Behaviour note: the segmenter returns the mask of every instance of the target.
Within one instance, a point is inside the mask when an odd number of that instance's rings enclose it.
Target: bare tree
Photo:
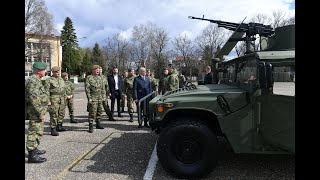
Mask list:
[[[117,33],[110,38],[109,36],[106,41],[106,46],[104,46],[104,49],[108,60],[111,60],[107,62],[107,67],[110,67],[111,65],[116,66],[118,67],[120,71],[121,71],[128,68],[128,61],[130,53],[128,44],[129,45],[128,41],[122,38],[119,33]]]
[[[203,53],[208,54],[209,59],[202,59],[204,60],[208,63],[206,64],[211,64],[211,58],[214,57],[215,53],[217,52],[217,48],[222,46],[221,45],[224,43],[225,39],[225,29],[220,28],[215,24],[209,24],[195,40],[195,41],[198,45],[202,51]]]
[[[151,63],[149,66],[150,66],[154,69],[154,73],[156,77],[159,77],[162,72],[162,67],[166,65],[167,56],[166,47],[168,46],[169,40],[168,32],[161,28],[158,28],[154,26],[153,29],[150,34],[151,52],[151,58],[153,59],[150,59]]]
[[[172,42],[173,45],[177,54],[182,56],[183,58],[182,62],[183,61],[182,66],[185,66],[185,71],[189,70],[189,75],[191,79],[192,73],[192,67],[195,66],[195,62],[194,49],[195,48],[192,42],[188,37],[185,33],[185,35],[181,35],[176,37]],[[181,67],[180,67],[181,69],[183,68]]]
[[[295,24],[295,16],[291,16],[287,13],[282,10],[276,10],[273,12],[273,16],[272,20],[273,18],[272,27],[275,28],[280,27],[292,24]]]
[[[53,20],[53,16],[49,13],[44,0],[25,0],[25,30],[26,34],[25,39],[26,48],[30,47],[28,43],[30,38],[32,38],[36,36],[38,40],[37,45],[36,51],[33,51],[33,53],[30,49],[24,52],[26,57],[30,57],[34,55],[38,55],[38,56],[42,62],[43,57],[48,56],[42,51],[48,47],[48,38],[52,37],[55,32],[56,34],[56,30],[54,29]]]
[[[151,46],[150,41],[151,41],[150,36],[150,27],[140,24],[142,25],[136,26],[134,26],[132,32],[132,38],[131,38],[133,54],[135,61],[138,61],[139,66],[146,66],[146,63],[147,59],[150,59],[151,50]],[[152,27],[152,24],[148,24],[151,25]]]

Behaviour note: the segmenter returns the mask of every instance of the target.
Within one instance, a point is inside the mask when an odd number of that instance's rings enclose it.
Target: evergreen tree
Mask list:
[[[92,51],[92,62],[102,67],[104,73],[105,71],[106,73],[106,62],[105,57],[103,53],[100,48],[98,43],[95,43],[95,45]]]
[[[86,75],[90,75],[91,73],[91,66],[93,65],[91,56],[90,49],[86,49],[86,53],[85,51],[84,55],[82,59],[81,68],[82,73],[86,73]]]
[[[80,70],[79,64],[79,54],[76,48],[78,48],[78,42],[74,27],[72,22],[70,18],[68,17],[64,20],[64,25],[62,31],[61,29],[62,49],[62,69],[68,69],[69,74],[78,74]]]

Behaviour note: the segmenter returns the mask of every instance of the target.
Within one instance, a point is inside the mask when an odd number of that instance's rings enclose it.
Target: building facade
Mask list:
[[[30,33],[26,33],[25,36],[25,76],[26,78],[32,75],[32,66],[34,63],[39,61],[47,63],[47,71],[50,77],[51,67],[56,66],[57,66],[61,67],[62,63],[62,53],[61,38],[60,36],[48,35],[37,35]]]

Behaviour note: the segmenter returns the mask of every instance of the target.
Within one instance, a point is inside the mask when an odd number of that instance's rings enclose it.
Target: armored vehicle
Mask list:
[[[189,84],[182,88],[155,97],[149,102],[150,120],[150,126],[159,136],[157,142],[157,154],[162,167],[174,176],[182,178],[200,177],[208,174],[216,167],[220,153],[218,150],[220,138],[225,139],[235,153],[295,154],[295,94],[277,94],[275,86],[282,83],[294,84],[292,76],[295,65],[294,25],[279,27],[274,30],[269,26],[255,23],[243,24],[231,23],[220,21],[208,20],[218,23],[219,27],[224,27],[235,32],[218,54],[223,55],[228,54],[237,42],[243,40],[249,45],[248,41],[253,41],[253,35],[259,34],[261,39],[261,51],[247,51],[244,55],[231,60],[225,61],[214,59],[213,64],[214,74],[216,81],[211,84],[197,85]],[[209,19],[197,18],[203,20]]]

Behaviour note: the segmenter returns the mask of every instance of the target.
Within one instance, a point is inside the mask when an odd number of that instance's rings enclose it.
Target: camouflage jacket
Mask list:
[[[71,96],[69,95],[74,95],[74,92],[75,88],[74,83],[70,82],[72,81],[67,80],[66,82],[65,80],[66,90],[66,95]]]
[[[33,120],[37,120],[41,117],[45,115],[47,110],[49,101],[49,97],[47,92],[41,80],[35,75],[33,75],[27,79],[25,83],[25,102],[26,102],[25,106],[27,119]]]
[[[149,76],[152,88],[152,91],[156,91],[158,88],[158,80],[155,78],[151,76]]]
[[[108,82],[106,76],[102,75],[100,75],[102,82],[104,85],[107,96],[109,93],[109,89]]]
[[[48,91],[48,95],[50,95],[50,98],[57,97],[67,98],[66,97],[66,92],[67,88],[64,80],[60,77],[51,77],[45,80],[45,87],[47,90]]]
[[[123,91],[125,94],[132,93],[133,95],[133,83],[135,77],[136,77],[134,74],[133,76],[125,78],[123,82],[124,82],[123,85],[124,83],[123,87]]]
[[[88,101],[105,101],[106,99],[106,91],[105,86],[106,86],[101,77],[101,76],[88,75],[86,78],[85,85],[85,90]]]
[[[179,88],[179,80],[178,75],[175,70],[170,73],[169,71],[168,78],[167,86],[166,90],[169,91],[175,90]]]
[[[168,79],[168,76],[164,76],[164,75],[160,78],[159,83],[159,93],[165,94],[164,93],[166,92],[166,88]]]

